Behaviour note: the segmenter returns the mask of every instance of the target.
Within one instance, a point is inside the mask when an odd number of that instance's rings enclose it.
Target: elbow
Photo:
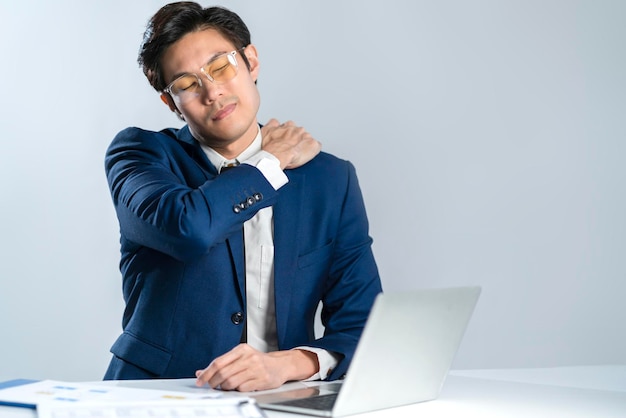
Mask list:
[[[202,237],[196,236],[190,237],[171,238],[165,241],[161,251],[184,263],[192,262],[207,253],[210,249],[212,245],[210,242]]]

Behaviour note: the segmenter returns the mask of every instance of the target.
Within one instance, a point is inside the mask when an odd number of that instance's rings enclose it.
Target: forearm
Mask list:
[[[121,149],[110,156],[107,175],[123,236],[132,242],[152,248],[182,260],[195,257],[204,253],[215,244],[223,240],[260,209],[272,204],[278,194],[257,168],[242,167],[237,174],[208,180],[203,172],[194,179],[182,180],[176,176],[163,164],[150,161],[147,156],[136,151],[131,156],[112,158],[125,149]],[[237,212],[233,208],[241,202],[248,202],[252,195],[254,203]]]

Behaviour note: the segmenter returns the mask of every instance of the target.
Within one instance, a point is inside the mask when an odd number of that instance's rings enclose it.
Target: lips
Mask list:
[[[214,121],[219,121],[224,119],[230,115],[235,109],[237,104],[233,103],[228,105],[227,105],[218,110],[212,117],[211,119]]]

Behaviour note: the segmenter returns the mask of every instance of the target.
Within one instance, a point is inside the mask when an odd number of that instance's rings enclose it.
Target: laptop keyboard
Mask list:
[[[281,405],[286,405],[296,407],[319,410],[324,411],[331,411],[334,404],[338,394],[336,393],[332,393],[308,398],[294,399],[280,402]]]

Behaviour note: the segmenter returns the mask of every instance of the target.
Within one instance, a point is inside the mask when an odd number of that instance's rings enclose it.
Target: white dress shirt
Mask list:
[[[274,255],[273,232],[273,207],[267,207],[258,211],[254,217],[244,223],[244,235],[246,282],[246,343],[256,349],[263,352],[278,351],[274,294]],[[288,182],[288,178],[280,167],[278,159],[271,154],[262,150],[262,138],[260,129],[253,143],[234,160],[228,160],[211,148],[203,145],[202,148],[213,165],[220,171],[224,166],[235,163],[248,164],[257,167],[276,191]],[[325,350],[312,347],[297,347],[317,354],[320,371],[306,380],[325,379],[330,372],[336,365],[338,360],[335,355]]]

